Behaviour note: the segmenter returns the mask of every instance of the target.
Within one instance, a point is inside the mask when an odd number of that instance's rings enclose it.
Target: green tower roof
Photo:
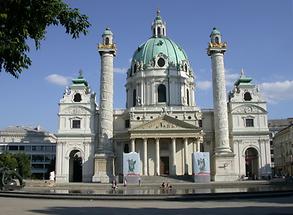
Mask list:
[[[236,86],[243,85],[250,85],[252,80],[252,78],[245,76],[243,69],[242,68],[241,74],[238,80],[236,81],[234,85]]]
[[[211,33],[211,35],[221,35],[220,31],[215,27],[214,27]]]
[[[83,84],[84,86],[88,86],[88,83],[87,82],[83,77],[82,71],[79,71],[79,75],[76,79],[72,79],[73,86],[74,85],[78,85]]]
[[[111,28],[106,28],[104,32],[103,31],[103,35],[113,35],[113,34],[110,29]]]

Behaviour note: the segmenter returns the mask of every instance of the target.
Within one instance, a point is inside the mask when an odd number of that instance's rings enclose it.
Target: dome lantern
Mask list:
[[[166,36],[166,23],[164,22],[163,21],[160,15],[160,10],[157,10],[157,14],[152,25],[153,38],[154,37],[161,37]]]

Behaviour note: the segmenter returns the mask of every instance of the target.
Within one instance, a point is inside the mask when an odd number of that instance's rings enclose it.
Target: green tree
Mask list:
[[[3,67],[5,71],[18,78],[21,73],[31,65],[31,60],[27,55],[30,49],[27,43],[29,38],[35,42],[36,49],[40,48],[40,41],[45,38],[46,32],[46,28],[51,25],[62,25],[65,29],[67,34],[69,34],[75,39],[79,37],[82,32],[85,36],[90,25],[87,16],[80,13],[78,9],[69,7],[68,5],[61,0],[2,0],[0,3],[0,73]]]
[[[12,154],[8,153],[3,153],[5,154],[0,154],[0,167],[6,167],[13,170],[17,169],[18,165],[18,163],[16,159]]]
[[[18,153],[14,155],[14,156],[17,161],[17,170],[20,175],[24,178],[26,178],[30,176],[31,174],[31,169],[30,160],[29,156],[23,153]]]

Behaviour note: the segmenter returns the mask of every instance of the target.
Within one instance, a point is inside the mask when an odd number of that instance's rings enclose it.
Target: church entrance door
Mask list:
[[[69,182],[82,182],[82,159],[81,154],[79,150],[74,150],[70,152],[69,167]]]
[[[257,179],[258,177],[258,153],[256,149],[254,148],[248,148],[245,152],[245,157],[246,173],[246,177],[248,177],[248,179]]]
[[[160,157],[160,171],[161,175],[169,175],[169,157]]]

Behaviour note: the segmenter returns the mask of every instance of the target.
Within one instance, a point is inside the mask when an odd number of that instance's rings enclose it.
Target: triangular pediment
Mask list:
[[[196,127],[195,126],[190,124],[174,118],[167,115],[163,115],[165,116],[159,117],[153,120],[138,126],[130,130],[164,130],[177,129],[175,130],[182,129],[196,129]]]

